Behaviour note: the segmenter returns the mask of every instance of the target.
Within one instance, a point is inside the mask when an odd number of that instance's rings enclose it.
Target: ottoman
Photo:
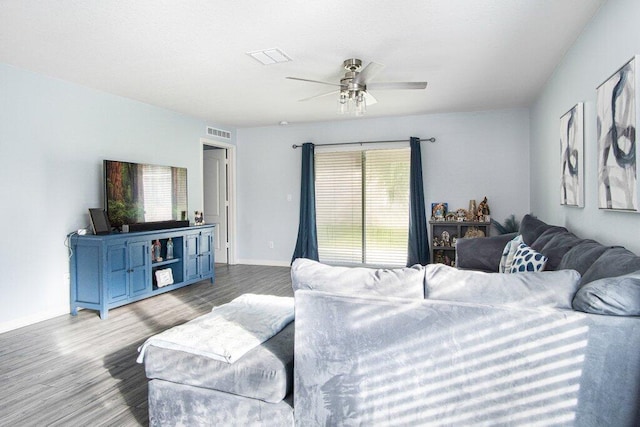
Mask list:
[[[292,394],[293,378],[294,322],[290,322],[284,329],[231,364],[187,352],[148,345],[144,361],[146,375],[149,379],[149,420],[151,426],[174,425],[250,425],[292,426],[294,421]]]
[[[294,342],[294,311],[293,298],[264,295],[244,294],[229,303],[216,307],[209,313],[150,337],[139,349],[138,362],[144,363],[146,375],[150,380],[148,389],[149,419],[151,426],[257,425],[290,426],[294,423],[292,401]]]

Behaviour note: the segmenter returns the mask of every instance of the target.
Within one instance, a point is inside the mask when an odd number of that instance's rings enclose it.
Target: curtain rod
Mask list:
[[[350,142],[339,143],[321,144],[314,144],[314,146],[323,146],[344,145],[363,144],[384,143],[407,142],[409,141],[405,139],[406,140],[399,140],[377,141],[372,141]],[[435,137],[424,139],[420,139],[420,142],[427,141],[433,143],[437,140]],[[301,145],[292,144],[292,148],[294,149],[303,147]]]

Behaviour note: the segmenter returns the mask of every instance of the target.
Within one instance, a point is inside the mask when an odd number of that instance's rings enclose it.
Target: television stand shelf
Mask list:
[[[70,277],[71,281],[70,308],[71,315],[77,315],[78,308],[98,310],[102,319],[107,319],[109,310],[123,305],[186,286],[207,279],[214,283],[215,277],[213,243],[214,225],[199,226],[126,233],[115,233],[104,235],[73,235],[70,239],[72,254],[70,261]],[[159,288],[155,283],[155,271],[163,269],[171,269],[174,283]],[[161,242],[163,261],[156,262],[152,261],[152,253],[153,243],[157,240]],[[174,247],[174,258],[166,259],[166,243],[171,237]]]
[[[182,260],[178,258],[172,258],[172,259],[154,262],[152,263],[152,267],[154,268],[171,264],[179,262],[182,262]]]

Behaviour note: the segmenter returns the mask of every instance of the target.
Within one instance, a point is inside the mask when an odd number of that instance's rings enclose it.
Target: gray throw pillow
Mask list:
[[[530,272],[514,274],[490,273],[466,270],[460,270],[441,264],[430,264],[425,267],[426,298],[463,302],[522,307],[539,307],[570,308],[580,280],[580,274],[573,270]]]
[[[608,315],[633,316],[640,316],[640,270],[623,276],[605,278],[593,281],[585,285],[577,292],[573,301],[573,309],[588,313]]]
[[[337,294],[386,296],[424,299],[424,267],[416,264],[412,267],[393,269],[377,269],[357,267],[334,267],[309,259],[299,258],[294,261],[291,269],[292,285],[294,291],[301,289],[316,290]]]

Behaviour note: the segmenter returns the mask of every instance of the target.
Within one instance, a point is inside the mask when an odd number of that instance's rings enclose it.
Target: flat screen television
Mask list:
[[[134,163],[110,160],[104,160],[105,205],[108,219],[112,227],[120,228],[126,223],[131,231],[154,230],[164,228],[172,228],[188,225],[187,214],[187,168]]]

